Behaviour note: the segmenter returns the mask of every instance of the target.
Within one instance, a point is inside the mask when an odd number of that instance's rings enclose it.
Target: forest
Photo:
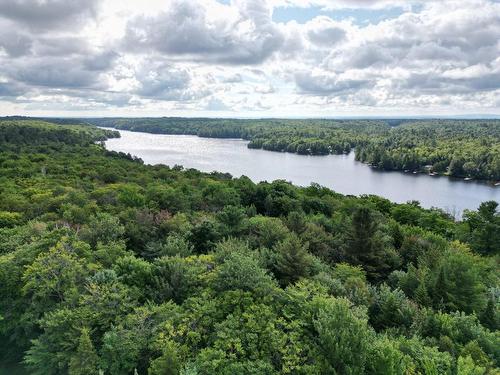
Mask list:
[[[446,175],[459,178],[469,178],[498,182],[500,178],[500,120],[325,120],[261,119],[253,120],[233,119],[165,118],[121,118],[81,119],[82,122],[119,129],[153,133],[174,134],[189,134],[204,137],[227,138],[242,138],[250,141],[247,147],[275,151],[296,153],[306,155],[322,155],[350,153],[353,149],[358,160],[378,169]]]
[[[15,118],[0,120],[0,373],[47,375],[138,374],[142,375],[269,374],[435,374],[468,375],[496,374],[500,373],[500,217],[497,201],[484,202],[476,211],[466,211],[460,222],[438,209],[422,209],[417,201],[399,205],[377,196],[344,196],[316,184],[300,188],[284,181],[254,183],[248,178],[161,165],[149,166],[129,154],[107,151],[100,142],[119,133],[90,126]],[[131,120],[88,121],[121,129],[190,133],[209,136],[243,137],[257,143],[257,139],[296,140],[301,145],[314,133],[317,141],[346,142],[341,151],[359,146],[358,157],[366,162],[394,160],[387,168],[409,168],[403,156],[410,150],[421,157],[414,167],[446,160],[446,149],[463,163],[480,162],[478,177],[498,172],[498,122],[472,125],[468,122],[405,124],[390,131],[383,122],[322,122],[302,128],[302,120],[271,123],[229,121],[220,125],[204,125],[202,120],[184,120],[181,127],[176,120],[146,122],[143,127]],[[379,134],[368,139],[367,132]]]

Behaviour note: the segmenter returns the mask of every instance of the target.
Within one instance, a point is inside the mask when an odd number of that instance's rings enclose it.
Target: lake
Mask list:
[[[307,186],[314,182],[340,193],[353,195],[372,194],[384,197],[392,201],[402,203],[412,200],[419,200],[425,208],[439,207],[459,218],[464,209],[476,209],[481,202],[489,200],[500,201],[500,188],[489,184],[475,181],[465,181],[443,177],[397,172],[387,172],[375,170],[364,164],[354,160],[354,151],[347,155],[308,156],[251,149],[247,148],[248,141],[233,139],[218,139],[184,135],[163,135],[119,130],[122,137],[106,141],[106,149],[128,153],[141,158],[147,164],[181,165],[187,168],[193,168],[206,172],[218,171],[231,173],[235,178],[244,175],[256,182],[283,179],[301,186]]]

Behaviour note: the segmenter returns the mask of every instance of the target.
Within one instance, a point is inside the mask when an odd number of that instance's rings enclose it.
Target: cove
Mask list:
[[[308,186],[312,183],[317,183],[342,194],[351,195],[374,194],[399,203],[416,200],[425,208],[437,207],[442,209],[456,217],[460,217],[465,209],[477,209],[480,203],[489,200],[500,202],[500,188],[483,182],[459,180],[443,177],[397,172],[378,171],[354,160],[354,151],[347,155],[309,156],[252,149],[247,148],[248,141],[233,139],[202,138],[188,135],[164,135],[120,130],[121,138],[110,139],[105,142],[107,150],[123,152],[139,157],[147,164],[181,165],[186,168],[193,168],[206,172],[215,171],[229,173],[235,177],[246,176],[256,182],[282,179],[301,186]]]

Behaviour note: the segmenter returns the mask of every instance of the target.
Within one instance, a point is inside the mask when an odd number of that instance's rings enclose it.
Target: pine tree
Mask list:
[[[81,330],[81,334],[76,352],[71,358],[68,371],[69,375],[98,375],[99,373],[98,366],[99,368],[99,359],[90,338],[89,331],[86,327]]]
[[[276,246],[277,255],[276,266],[276,275],[283,285],[287,285],[295,282],[302,277],[308,275],[311,261],[311,259],[305,247],[294,233]]]
[[[436,282],[432,291],[432,295],[433,303],[436,308],[440,310],[445,310],[448,299],[448,294],[447,292],[448,288],[448,284],[446,276],[444,267],[442,265],[439,270],[438,276]]]
[[[347,260],[351,263],[362,266],[367,273],[368,278],[372,280],[377,280],[390,268],[386,261],[386,257],[387,253],[385,248],[385,244],[377,222],[373,215],[373,212],[368,207],[358,207],[353,215],[351,225],[347,232],[346,245],[345,251]]]
[[[415,293],[414,297],[416,302],[423,306],[430,306],[431,304],[431,299],[429,296],[427,289],[426,283],[424,277],[421,277],[420,280],[419,284],[415,292]]]
[[[172,343],[167,343],[164,349],[163,355],[156,359],[152,361],[150,366],[148,370],[148,375],[178,375],[180,371],[180,365],[178,356],[177,351],[175,347]]]
[[[493,331],[500,329],[499,324],[498,313],[495,302],[493,297],[490,297],[488,300],[487,306],[480,316],[480,320],[483,325]]]

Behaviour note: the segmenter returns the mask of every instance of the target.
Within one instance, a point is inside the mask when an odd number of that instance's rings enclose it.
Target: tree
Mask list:
[[[441,309],[445,308],[445,301],[448,301],[450,298],[448,294],[448,290],[449,288],[447,278],[445,273],[445,269],[442,265],[439,269],[437,278],[433,288],[432,289],[432,294],[433,304],[437,309]]]
[[[22,219],[22,215],[20,213],[16,212],[12,212],[0,211],[0,228],[5,227],[13,227],[21,223]]]
[[[47,310],[55,304],[64,302],[71,303],[75,303],[79,293],[79,290],[88,272],[83,261],[75,253],[70,243],[65,242],[61,242],[46,253],[40,254],[34,262],[27,267],[23,277],[24,283],[23,292],[32,298],[34,308],[38,309]]]
[[[163,354],[159,357],[152,361],[150,366],[148,370],[148,375],[178,375],[180,372],[181,366],[180,362],[175,346],[172,342],[168,342],[164,344]]]
[[[388,244],[371,209],[363,206],[355,209],[351,219],[351,223],[347,230],[345,241],[345,251],[346,257],[351,263],[362,266],[366,271],[368,278],[372,280],[379,280],[390,271],[390,256],[386,248]]]
[[[499,330],[500,324],[500,318],[499,309],[493,295],[488,300],[486,307],[480,316],[481,323],[486,327],[493,331]]]
[[[397,343],[387,337],[383,337],[378,339],[369,346],[366,364],[366,373],[377,375],[405,375],[412,372],[411,371],[414,366],[410,357],[402,353],[397,346]]]
[[[484,375],[486,370],[484,367],[477,366],[474,362],[472,358],[469,356],[463,357],[465,356],[461,356],[458,358],[457,367],[457,375]]]
[[[299,211],[293,211],[288,214],[288,215],[285,222],[286,226],[292,231],[298,234],[301,234],[306,228],[307,221],[305,216],[303,212]]]
[[[153,267],[152,276],[150,280],[152,284],[151,293],[154,300],[161,302],[171,299],[180,305],[189,295],[193,294],[200,283],[201,273],[206,271],[206,265],[193,260],[189,261],[178,257],[164,257],[155,260]]]
[[[104,334],[101,351],[102,365],[107,374],[113,375],[130,374],[136,368],[140,353],[145,348],[141,347],[144,345],[138,332],[126,330],[120,326],[118,327],[113,327]]]
[[[488,201],[481,204],[477,212],[470,211],[466,211],[464,215],[465,220],[463,221],[467,224],[469,233],[468,238],[471,245],[472,249],[481,254],[488,255],[493,255],[500,254],[500,216],[497,211],[498,207],[498,203],[494,201]]]
[[[487,300],[486,289],[483,279],[487,274],[482,261],[470,252],[469,248],[457,242],[444,254],[442,261],[442,275],[440,271],[438,281],[444,274],[446,277],[446,282],[439,285],[442,290],[439,294],[445,299],[444,304],[449,311],[463,311],[467,313],[477,312],[478,313],[486,307]]]
[[[402,331],[409,330],[417,311],[415,304],[408,299],[400,289],[392,290],[385,284],[382,284],[376,291],[375,297],[373,302],[369,309],[370,321],[371,325],[378,331],[393,327]]]
[[[73,357],[78,354],[78,348],[82,338],[81,326],[89,327],[91,323],[81,309],[72,307],[73,308],[63,308],[46,313],[39,321],[40,333],[32,342],[24,357],[24,362],[27,366],[32,374],[37,375],[56,375],[68,372],[69,363]],[[90,347],[83,336],[83,347],[88,349]]]
[[[199,254],[206,253],[214,249],[216,243],[221,237],[218,225],[210,219],[206,218],[192,228],[189,237],[190,242],[193,244],[195,252]]]
[[[111,270],[103,270],[90,277],[85,284],[85,292],[81,293],[80,304],[86,313],[91,315],[96,334],[101,334],[109,329],[117,317],[124,315],[137,304],[137,292],[123,284],[119,280],[115,272]]]
[[[160,258],[164,256],[175,256],[186,257],[192,254],[194,249],[192,245],[184,237],[174,234],[169,236],[163,241],[156,241],[148,243],[142,255],[145,259],[152,260],[156,258]]]
[[[124,227],[122,226],[117,218],[107,213],[100,213],[91,218],[88,225],[83,228],[80,234],[80,237],[95,247],[98,243],[107,244],[118,241],[123,235],[125,231]]]
[[[215,287],[217,291],[237,290],[259,292],[268,292],[273,286],[272,280],[263,268],[259,264],[253,255],[249,254],[243,254],[238,252],[229,255],[225,260],[223,264],[218,267],[217,275],[215,281]]]
[[[328,299],[323,302],[314,321],[314,327],[318,336],[319,349],[325,362],[325,372],[336,374],[364,374],[365,370],[366,356],[367,350],[369,343],[369,333],[366,318],[357,316],[351,309],[351,303],[345,299]]]
[[[264,247],[271,248],[286,237],[289,232],[288,227],[287,229],[280,219],[262,216],[258,215],[249,219],[248,231],[249,237],[249,241],[252,247]]]
[[[99,372],[99,358],[95,350],[90,338],[89,329],[85,327],[81,329],[81,334],[76,352],[71,358],[68,371],[69,375],[97,375]]]
[[[303,245],[296,234],[291,234],[290,236],[276,245],[274,249],[277,253],[276,260],[276,275],[282,285],[287,285],[295,282],[301,278],[306,276],[310,273],[311,257],[307,250],[307,245]]]
[[[244,220],[246,216],[243,208],[235,206],[225,206],[217,215],[217,219],[225,226],[225,230],[228,234],[233,235],[237,235],[241,233],[243,226]]]

